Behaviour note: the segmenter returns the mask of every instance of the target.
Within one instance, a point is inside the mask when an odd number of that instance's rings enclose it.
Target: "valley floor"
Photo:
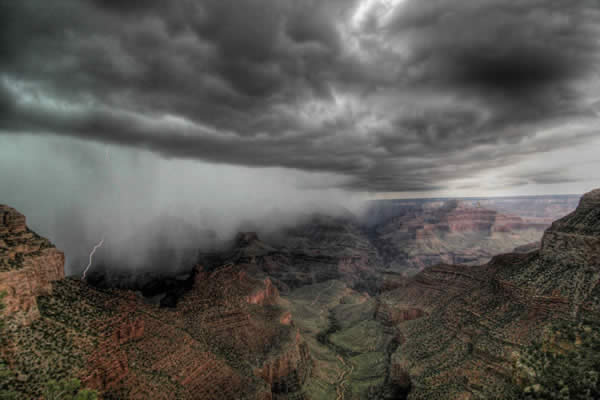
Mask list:
[[[387,373],[389,359],[388,354],[393,337],[382,324],[374,319],[376,304],[375,299],[351,289],[342,282],[335,280],[303,287],[293,291],[284,298],[294,317],[295,323],[308,344],[316,366],[315,373],[306,384],[306,393],[311,400],[326,400],[330,399],[343,400],[376,398],[382,387]]]

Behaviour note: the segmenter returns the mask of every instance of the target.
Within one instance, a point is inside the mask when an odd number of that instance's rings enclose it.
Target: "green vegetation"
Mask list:
[[[516,363],[516,379],[521,389],[523,399],[565,399],[588,400],[600,398],[600,322],[594,321],[587,321],[579,324],[565,323],[553,325],[542,340],[531,345]]]
[[[389,365],[388,354],[388,346],[393,336],[377,321],[373,319],[376,307],[376,302],[349,288],[341,281],[327,281],[321,283],[304,286],[293,291],[286,297],[296,325],[300,330],[310,349],[311,356],[318,367],[305,386],[306,393],[310,399],[317,400],[344,399],[375,399],[380,398]]]
[[[0,358],[0,400],[10,400],[16,398],[16,393],[9,389],[10,387],[10,383],[14,375],[5,362],[5,361]],[[0,346],[5,345],[4,341],[5,341],[4,329],[3,312],[5,306],[2,300],[6,295],[3,291],[0,295]]]
[[[382,325],[378,322],[373,320],[368,320],[360,323],[347,329],[333,333],[330,337],[331,343],[344,352],[350,355],[356,355],[371,352],[383,352],[389,338],[384,334]]]
[[[9,383],[11,380],[13,374],[4,361],[0,359],[0,400],[9,400],[16,399],[16,393],[9,389]]]
[[[347,391],[350,399],[359,398],[367,398],[383,386],[387,372],[387,355],[383,352],[371,352],[356,356],[349,359],[349,363],[352,367],[351,371],[348,377]]]
[[[64,379],[59,381],[51,380],[45,384],[45,388],[42,392],[45,400],[95,400],[99,397],[96,391],[80,388],[81,384],[78,379]],[[31,361],[25,370],[36,373],[23,375],[28,381],[28,385],[35,384],[32,388],[39,393],[45,382],[48,372],[52,367],[52,375],[60,375],[70,370],[60,359],[54,359],[50,362],[44,361],[38,352],[26,358]],[[39,332],[31,327],[22,328],[16,338],[17,342],[21,347],[32,348],[32,343],[51,343],[56,346],[50,350],[40,346],[37,350],[45,356],[50,353],[62,354],[57,348],[66,346],[64,340],[67,332],[53,332],[53,341],[48,341],[38,336]],[[0,358],[0,400],[11,400],[33,395],[22,393],[23,383],[16,379],[17,373],[9,368],[6,362]],[[6,345],[6,335],[4,331],[4,319],[2,313],[5,305],[1,302],[6,293],[0,293],[0,342],[0,346]],[[21,362],[16,368],[21,375],[23,366]],[[71,367],[76,360],[68,360]],[[23,337],[27,338],[27,342],[23,342]],[[32,379],[35,375],[39,379]]]
[[[95,400],[99,397],[97,391],[86,389],[81,389],[81,382],[77,379],[65,379],[58,381],[52,380],[48,382],[47,386],[44,392],[44,400]]]
[[[309,379],[305,387],[308,397],[312,400],[328,400],[336,398],[339,379],[340,375],[346,368],[337,354],[326,342],[324,334],[330,327],[330,312],[343,298],[347,288],[345,284],[339,281],[328,281],[321,283],[304,286],[293,291],[286,298],[293,316],[295,325],[299,328],[310,349],[311,356],[318,365],[317,373]]]

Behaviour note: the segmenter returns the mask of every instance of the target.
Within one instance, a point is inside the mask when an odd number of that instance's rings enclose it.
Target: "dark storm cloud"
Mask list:
[[[470,49],[463,54],[457,55],[455,77],[459,83],[485,90],[505,92],[511,92],[515,94],[535,93],[549,86],[560,84],[565,80],[576,76],[576,70],[561,53],[522,47],[500,51],[496,54],[485,49]],[[575,63],[575,67],[579,66]]]
[[[549,170],[536,170],[530,171],[526,173],[516,175],[512,177],[515,182],[523,184],[531,183],[540,184],[562,184],[576,182],[581,181],[581,179],[567,175],[564,170],[556,169],[551,169]]]
[[[389,32],[390,37],[397,38],[408,37],[412,54],[413,69],[417,70],[418,84],[449,88],[474,97],[493,108],[500,124],[512,123],[520,119],[541,119],[557,113],[572,112],[573,98],[577,96],[572,86],[573,81],[584,78],[597,71],[598,53],[598,3],[592,1],[570,2],[518,0],[488,0],[473,2],[458,0],[438,0],[434,1],[407,1],[405,7],[399,9]]]
[[[548,1],[508,1],[486,0],[478,2],[468,2],[460,0],[439,0],[437,1],[407,2],[405,8],[399,10],[397,18],[392,25],[392,35],[404,34],[417,36],[415,49],[431,72],[439,73],[441,79],[455,80],[459,83],[487,90],[512,91],[535,91],[548,86],[558,85],[592,67],[597,40],[590,24],[595,20],[588,15],[598,11],[595,2],[583,1],[575,3]]]
[[[584,118],[589,123],[597,73],[600,7],[596,1],[560,2],[549,0],[418,0],[391,2],[363,0],[228,0],[180,1],[136,0],[131,2],[102,0],[47,2],[28,0],[0,4],[0,75],[0,128],[5,132],[51,133],[150,149],[163,155],[250,166],[275,166],[336,173],[352,178],[351,189],[385,191],[441,189],[446,181],[471,176],[483,170],[519,160],[537,151],[547,151],[587,140],[593,133],[582,128],[549,137],[537,133]]]
[[[10,118],[14,115],[14,109],[15,105],[13,101],[12,97],[8,91],[0,85],[0,121],[4,121]]]
[[[161,0],[130,0],[126,1],[112,0],[93,0],[93,3],[99,7],[104,8],[116,12],[126,12],[141,11],[158,6],[161,2]]]

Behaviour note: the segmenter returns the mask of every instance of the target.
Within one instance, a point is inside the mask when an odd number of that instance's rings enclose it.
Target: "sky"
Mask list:
[[[0,200],[28,212],[32,221],[50,234],[79,214],[96,226],[109,222],[109,215],[199,214],[227,222],[220,230],[232,232],[242,219],[270,214],[271,209],[293,210],[340,205],[351,208],[365,198],[481,196],[580,193],[600,186],[600,69],[600,3],[596,0],[148,0],[19,0],[0,0]]]

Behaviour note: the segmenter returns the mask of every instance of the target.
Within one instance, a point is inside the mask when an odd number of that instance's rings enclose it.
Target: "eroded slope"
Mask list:
[[[509,398],[517,395],[518,389],[515,385],[515,363],[519,360],[526,345],[543,336],[546,328],[558,321],[574,324],[584,320],[599,320],[600,232],[600,190],[584,195],[576,211],[553,224],[544,234],[541,250],[526,254],[509,254],[496,257],[488,264],[476,267],[441,265],[427,269],[401,287],[383,295],[381,300],[387,307],[396,311],[404,309],[420,309],[427,316],[395,324],[404,341],[393,356],[392,379],[409,374],[413,388],[409,398]]]
[[[85,386],[99,391],[105,398],[138,399],[304,399],[304,385],[312,369],[312,361],[306,344],[293,324],[290,313],[280,306],[279,292],[268,279],[254,279],[239,265],[225,265],[207,271],[197,266],[192,289],[183,296],[175,309],[160,308],[145,302],[139,295],[123,290],[94,288],[77,279],[62,279],[62,255],[46,242],[44,249],[32,251],[39,239],[24,227],[24,219],[10,209],[12,219],[2,218],[2,232],[21,238],[16,251],[8,240],[8,255],[19,254],[20,264],[2,272],[2,285],[9,293],[9,305],[6,316],[5,344],[1,357],[7,361],[13,377],[9,385],[24,398],[37,398],[48,380],[69,377],[79,377]],[[22,272],[16,283],[12,276]],[[60,272],[50,276],[47,270]],[[25,293],[20,286],[30,288]],[[49,252],[57,257],[47,258]]]

